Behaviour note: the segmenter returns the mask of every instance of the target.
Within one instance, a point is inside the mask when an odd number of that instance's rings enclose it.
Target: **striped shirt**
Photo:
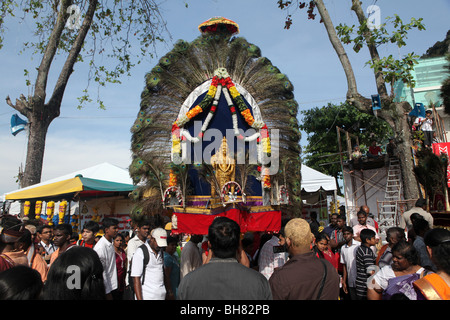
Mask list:
[[[367,272],[367,268],[372,265],[375,265],[376,258],[373,252],[368,246],[360,245],[356,251],[356,291],[358,298],[365,299],[367,298],[367,280],[369,276]]]

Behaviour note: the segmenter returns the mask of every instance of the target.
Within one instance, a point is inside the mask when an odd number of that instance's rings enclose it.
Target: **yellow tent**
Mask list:
[[[62,198],[69,195],[77,193],[81,196],[85,197],[96,196],[100,194],[123,192],[129,192],[135,189],[134,185],[101,180],[85,178],[80,175],[73,178],[43,185],[32,186],[15,192],[9,193],[5,195],[5,200],[22,200],[54,198]]]

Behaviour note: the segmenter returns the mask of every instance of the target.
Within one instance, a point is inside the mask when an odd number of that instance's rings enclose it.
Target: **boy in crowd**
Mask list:
[[[356,249],[362,244],[358,241],[353,239],[353,231],[352,227],[344,226],[342,230],[345,243],[341,248],[340,258],[340,262],[343,266],[343,272],[342,285],[344,293],[348,295],[351,300],[357,300],[356,291]]]
[[[376,263],[376,258],[374,253],[370,247],[375,245],[377,241],[376,234],[373,230],[369,229],[363,229],[360,233],[361,245],[357,248],[356,253],[356,292],[358,300],[367,300],[367,280],[369,277],[368,268]]]
[[[86,222],[82,231],[82,239],[78,241],[78,245],[85,247],[93,248],[95,244],[96,243],[95,238],[100,229],[98,223],[93,221],[90,221]]]

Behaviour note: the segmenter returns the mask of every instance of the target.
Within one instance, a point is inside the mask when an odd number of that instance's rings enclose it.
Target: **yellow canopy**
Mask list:
[[[48,184],[33,188],[29,188],[8,194],[4,195],[6,200],[22,200],[34,198],[42,198],[51,196],[55,196],[60,194],[64,194],[82,191],[83,189],[83,185],[81,181],[78,177],[73,178],[65,180]]]
[[[76,177],[48,184],[33,186],[28,188],[7,194],[5,194],[5,200],[23,200],[48,198],[66,195],[80,192],[81,195],[90,196],[101,193],[114,192],[128,192],[134,190],[135,186],[129,184],[117,183],[108,181],[86,178],[81,177],[83,176],[76,176]]]

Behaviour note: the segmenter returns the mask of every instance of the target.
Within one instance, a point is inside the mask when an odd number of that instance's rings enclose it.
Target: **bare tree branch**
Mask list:
[[[87,34],[89,30],[92,23],[96,8],[97,8],[98,0],[90,0],[89,6],[84,20],[79,32],[74,42],[59,76],[57,81],[52,95],[49,101],[49,106],[55,106],[59,107],[61,104],[64,92],[68,82],[70,76],[73,71],[73,67],[81,50]]]
[[[346,96],[349,103],[353,104],[359,109],[364,112],[367,112],[371,107],[371,101],[363,97],[358,93],[356,80],[351,63],[341,42],[336,32],[335,28],[333,24],[330,16],[322,0],[314,0],[315,3],[325,27],[327,31],[328,36],[332,45],[334,49],[337,54],[343,68],[346,76],[348,87],[347,96]]]
[[[34,99],[38,99],[43,103],[45,103],[46,89],[48,76],[52,62],[56,53],[66,21],[68,16],[66,12],[68,7],[71,5],[72,1],[70,0],[61,0],[61,6],[57,19],[55,26],[53,29],[51,34],[38,70],[37,81],[36,79]]]
[[[385,80],[382,72],[378,71],[379,72],[375,72],[375,77],[378,94],[379,94],[381,99],[387,99],[389,95],[388,95],[385,83]],[[375,62],[380,61],[380,57],[376,45],[370,41],[370,32],[369,30],[363,34],[370,53],[371,60]],[[352,7],[351,9],[355,12],[360,24],[365,26],[367,19],[361,6],[361,2],[358,0],[352,0]]]

